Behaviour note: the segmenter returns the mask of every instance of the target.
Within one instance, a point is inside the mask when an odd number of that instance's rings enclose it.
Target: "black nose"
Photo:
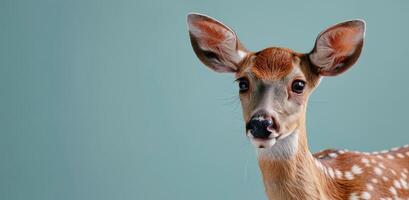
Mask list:
[[[246,129],[251,131],[250,132],[254,137],[255,138],[265,139],[269,137],[271,133],[268,129],[268,127],[273,125],[273,121],[270,119],[266,119],[262,117],[253,117],[248,123],[246,126]]]

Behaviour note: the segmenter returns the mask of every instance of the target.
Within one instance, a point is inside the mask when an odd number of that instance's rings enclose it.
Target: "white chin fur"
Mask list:
[[[266,140],[262,139],[264,140],[258,140],[253,138],[251,139],[250,139],[252,144],[257,148],[261,149],[266,148],[270,148],[275,144],[277,140],[274,138]]]
[[[285,136],[277,140],[273,138],[273,139],[266,140],[262,141],[260,140],[256,140],[252,138],[250,139],[253,145],[255,145],[255,146],[257,150],[257,154],[259,158],[262,158],[278,160],[286,160],[292,158],[295,154],[297,150],[298,142],[298,134],[295,130],[295,132],[289,134],[283,135]]]

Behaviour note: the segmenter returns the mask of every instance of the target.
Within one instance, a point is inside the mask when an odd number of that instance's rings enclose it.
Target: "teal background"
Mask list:
[[[378,150],[409,143],[408,121],[409,99],[407,82],[409,49],[409,1],[396,1],[292,1],[189,1],[83,0],[71,1],[39,0],[34,1],[2,0],[0,6],[0,200],[96,200],[129,199],[152,200],[166,199],[225,200],[265,199],[254,150],[245,137],[237,91],[232,75],[214,73],[204,67],[193,54],[187,34],[186,16],[189,11],[201,12],[217,18],[235,29],[242,42],[251,50],[258,50],[270,46],[285,46],[300,52],[307,52],[312,48],[317,34],[329,25],[352,18],[361,18],[367,21],[366,43],[360,61],[344,75],[334,78],[325,78],[309,101],[308,126],[310,146],[313,151],[331,147],[367,151]]]

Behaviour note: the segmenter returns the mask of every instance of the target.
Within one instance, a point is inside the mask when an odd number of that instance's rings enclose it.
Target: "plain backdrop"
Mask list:
[[[85,0],[68,1],[58,0],[1,0],[0,8],[0,200],[125,200],[129,199],[148,200],[170,199],[175,200],[229,200],[266,199],[254,150],[245,137],[236,84],[231,74],[216,74],[204,67],[194,55],[187,33],[186,16],[189,11],[201,12],[217,18],[234,29],[247,48],[255,51],[271,46],[287,47],[299,52],[310,51],[319,32],[331,25],[348,19],[359,18],[367,20],[367,29],[364,50],[358,63],[346,73],[338,77],[325,78],[310,100],[307,118],[310,148],[313,152],[326,148],[344,148],[363,151],[381,150],[409,143],[408,118],[409,28],[409,2],[404,0],[390,1],[248,1],[211,1]]]

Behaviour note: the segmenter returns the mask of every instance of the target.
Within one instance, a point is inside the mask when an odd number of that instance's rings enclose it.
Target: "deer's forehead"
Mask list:
[[[268,48],[253,54],[249,56],[247,61],[242,64],[245,65],[241,67],[240,73],[248,73],[252,74],[255,78],[263,80],[278,80],[282,79],[287,76],[292,72],[299,62],[299,58],[297,54],[292,51],[288,49],[272,47],[273,48]]]

